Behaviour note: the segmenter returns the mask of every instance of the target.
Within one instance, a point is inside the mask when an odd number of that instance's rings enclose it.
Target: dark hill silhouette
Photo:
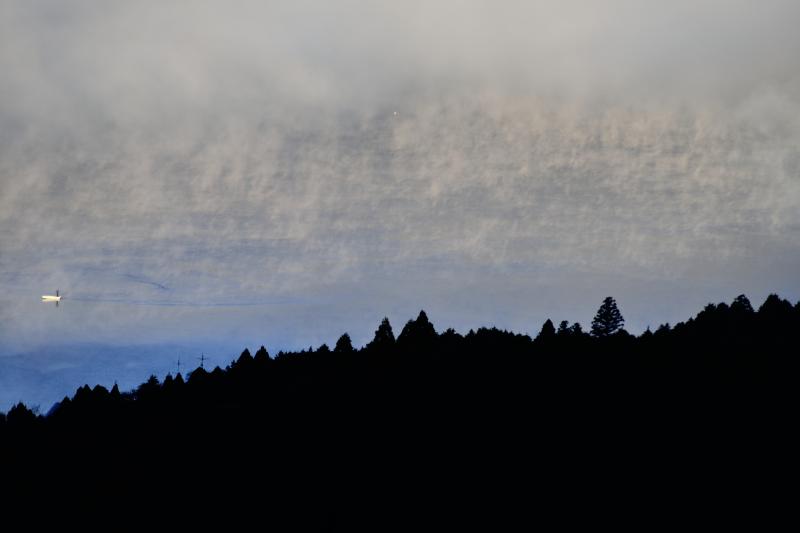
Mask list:
[[[43,485],[59,497],[46,503],[67,507],[74,513],[115,513],[130,517],[183,505],[188,517],[203,522],[198,509],[220,516],[232,526],[244,516],[276,529],[450,529],[466,525],[497,529],[531,525],[546,514],[572,525],[589,516],[596,522],[636,522],[640,511],[652,517],[674,516],[697,508],[674,506],[674,496],[703,502],[705,512],[716,508],[707,491],[730,499],[750,495],[759,475],[753,461],[766,461],[760,446],[769,443],[774,419],[786,406],[794,374],[800,307],[771,294],[756,312],[743,294],[730,303],[710,304],[693,318],[635,336],[624,331],[622,316],[611,297],[604,301],[588,335],[579,324],[545,322],[536,338],[493,328],[480,328],[463,335],[451,329],[438,333],[424,311],[406,324],[396,339],[387,318],[378,327],[372,342],[358,350],[345,332],[334,345],[271,357],[263,345],[253,357],[247,349],[227,367],[149,379],[131,392],[85,385],[41,417],[20,403],[0,418],[0,441],[8,466],[4,478],[21,502],[41,501]],[[701,472],[707,484],[692,482]]]

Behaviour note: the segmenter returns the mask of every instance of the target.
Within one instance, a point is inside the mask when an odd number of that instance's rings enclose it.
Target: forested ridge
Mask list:
[[[14,480],[16,497],[29,498],[57,496],[55,500],[78,512],[99,513],[112,509],[134,515],[145,509],[168,509],[178,502],[209,501],[208,511],[238,507],[246,515],[256,510],[265,525],[315,530],[447,527],[475,522],[498,528],[506,521],[535,520],[536,512],[561,513],[563,521],[582,520],[588,511],[598,521],[649,509],[653,517],[673,505],[673,514],[712,504],[694,492],[705,486],[750,488],[767,458],[760,454],[793,386],[800,306],[772,294],[756,311],[743,294],[730,303],[710,304],[687,321],[631,336],[613,298],[606,298],[587,331],[579,324],[544,322],[536,338],[494,328],[438,332],[423,310],[396,335],[385,318],[366,347],[354,348],[346,333],[334,345],[294,352],[244,351],[226,367],[151,378],[133,391],[85,385],[42,417],[20,403],[0,418],[0,439],[7,462],[6,480]]]

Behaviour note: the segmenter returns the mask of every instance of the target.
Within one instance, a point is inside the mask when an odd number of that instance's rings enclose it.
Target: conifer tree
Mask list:
[[[383,350],[390,349],[395,343],[395,337],[390,323],[387,316],[382,321],[375,333],[374,339],[369,343],[368,348],[372,350],[382,351]]]
[[[536,339],[537,341],[541,342],[548,341],[555,337],[556,333],[555,327],[550,319],[547,319],[544,323]]]
[[[591,328],[592,335],[599,337],[606,337],[612,335],[622,329],[624,323],[624,319],[619,310],[615,301],[612,297],[606,297],[603,302],[593,320]]]
[[[352,345],[351,339],[348,333],[344,333],[337,341],[334,350],[335,353],[351,353],[355,351]]]

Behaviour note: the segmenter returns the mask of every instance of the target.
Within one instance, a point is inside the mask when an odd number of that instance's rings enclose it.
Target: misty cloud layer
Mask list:
[[[0,2],[0,352],[11,353],[59,343],[177,343],[206,338],[291,347],[332,341],[346,329],[363,342],[386,313],[398,327],[423,306],[438,326],[464,328],[493,324],[533,333],[545,318],[588,321],[604,295],[615,294],[634,331],[659,322],[685,318],[704,303],[746,292],[757,301],[773,291],[796,300],[800,295],[800,109],[800,5],[796,2],[695,1],[427,2],[245,2]],[[38,302],[38,296],[59,288],[74,298],[57,311]]]

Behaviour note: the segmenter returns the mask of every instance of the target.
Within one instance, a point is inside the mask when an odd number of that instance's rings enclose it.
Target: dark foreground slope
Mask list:
[[[486,328],[463,335],[450,330],[437,334],[424,313],[406,325],[396,341],[386,320],[370,345],[355,351],[344,335],[336,347],[270,357],[262,347],[253,357],[247,350],[227,368],[147,382],[131,393],[84,387],[43,418],[18,405],[0,422],[3,462],[4,512],[34,508],[28,519],[89,518],[116,529],[132,522],[189,524],[220,520],[228,530],[249,521],[261,530],[411,530],[474,527],[499,530],[554,524],[564,529],[576,524],[649,526],[759,517],[762,522],[776,515],[762,505],[781,506],[769,477],[781,471],[778,430],[794,419],[789,400],[793,393],[800,308],[771,296],[757,312],[740,298],[731,305],[709,306],[690,321],[635,337],[623,332],[601,337],[589,336],[576,327],[545,325],[537,338]]]

